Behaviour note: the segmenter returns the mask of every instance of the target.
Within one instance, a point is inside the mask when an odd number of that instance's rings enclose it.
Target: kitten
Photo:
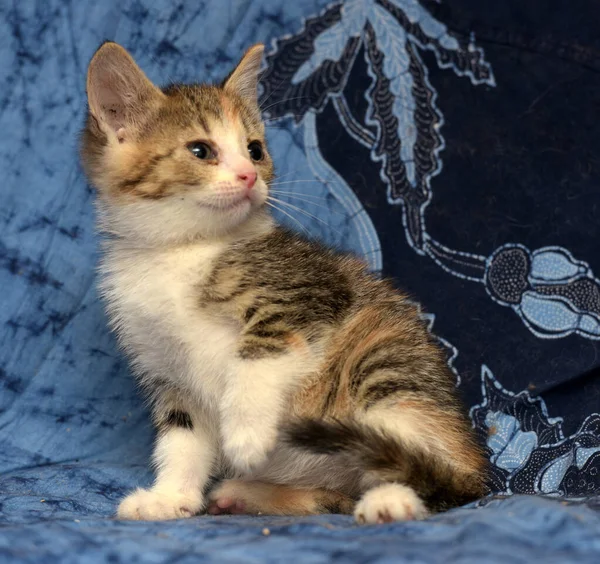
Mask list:
[[[484,493],[486,462],[475,441],[442,351],[429,335],[414,306],[388,283],[370,276],[362,262],[303,239],[275,225],[265,206],[274,172],[257,101],[257,80],[264,47],[253,46],[221,86],[173,85],[161,90],[152,84],[123,48],[111,42],[102,45],[89,64],[87,83],[89,114],[82,136],[82,158],[89,179],[97,189],[100,227],[105,233],[101,288],[112,326],[149,401],[158,433],[153,456],[157,479],[151,489],[138,489],[123,500],[118,509],[119,518],[153,520],[186,517],[202,512],[302,515],[332,512],[353,513],[360,523],[415,519],[476,499]],[[227,478],[208,494],[204,492],[213,473]]]

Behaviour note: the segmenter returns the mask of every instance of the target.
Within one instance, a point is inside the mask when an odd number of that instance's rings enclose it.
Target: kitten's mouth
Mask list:
[[[246,206],[251,206],[252,202],[248,194],[244,196],[233,201],[221,202],[200,202],[200,206],[211,209],[215,211],[224,212],[230,212],[242,209]]]

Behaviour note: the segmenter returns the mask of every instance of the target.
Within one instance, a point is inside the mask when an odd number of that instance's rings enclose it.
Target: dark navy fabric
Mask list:
[[[530,562],[600,562],[600,354],[600,126],[597,118],[600,83],[599,9],[595,0],[583,0],[574,8],[560,2],[455,0],[350,0],[330,3],[323,0],[118,1],[0,1],[0,435],[0,561],[19,562],[276,562],[292,557],[299,561]],[[130,488],[151,483],[148,461],[154,434],[123,357],[117,350],[95,288],[99,239],[94,228],[93,192],[85,181],[77,158],[77,137],[85,112],[85,70],[92,53],[105,38],[125,45],[154,82],[217,80],[226,75],[246,47],[261,40],[268,44],[260,96],[279,179],[273,188],[279,220],[309,236],[363,256],[373,271],[392,278],[418,301],[431,331],[448,352],[449,363],[492,464],[491,487],[496,496],[423,522],[357,529],[349,517],[289,518],[198,518],[172,523],[123,523],[112,519],[117,502]]]

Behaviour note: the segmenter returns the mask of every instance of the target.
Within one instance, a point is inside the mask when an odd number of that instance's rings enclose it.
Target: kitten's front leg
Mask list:
[[[246,474],[258,468],[266,461],[268,454],[274,447],[277,439],[278,425],[283,408],[294,380],[298,360],[291,355],[286,354],[277,357],[247,360],[241,359],[236,364],[221,402],[221,426],[223,438],[223,450],[225,455],[236,470]]]
[[[158,423],[159,431],[153,455],[153,460],[157,473],[154,485],[149,489],[138,489],[126,497],[118,507],[117,518],[131,520],[164,520],[190,517],[200,512],[205,504],[203,491],[207,483],[216,458],[216,441],[209,427],[203,423],[202,418],[194,418],[187,412],[174,409],[163,413]]]

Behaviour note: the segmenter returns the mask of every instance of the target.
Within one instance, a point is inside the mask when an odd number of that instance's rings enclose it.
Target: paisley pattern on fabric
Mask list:
[[[562,419],[549,417],[544,401],[539,398],[532,398],[527,390],[514,394],[504,389],[485,364],[481,372],[482,403],[473,407],[470,414],[487,447],[493,467],[492,479],[493,489],[498,492],[555,495],[577,498],[589,496],[597,490],[597,478],[600,462],[600,414],[594,414],[588,417],[573,435],[565,437],[562,428]]]

